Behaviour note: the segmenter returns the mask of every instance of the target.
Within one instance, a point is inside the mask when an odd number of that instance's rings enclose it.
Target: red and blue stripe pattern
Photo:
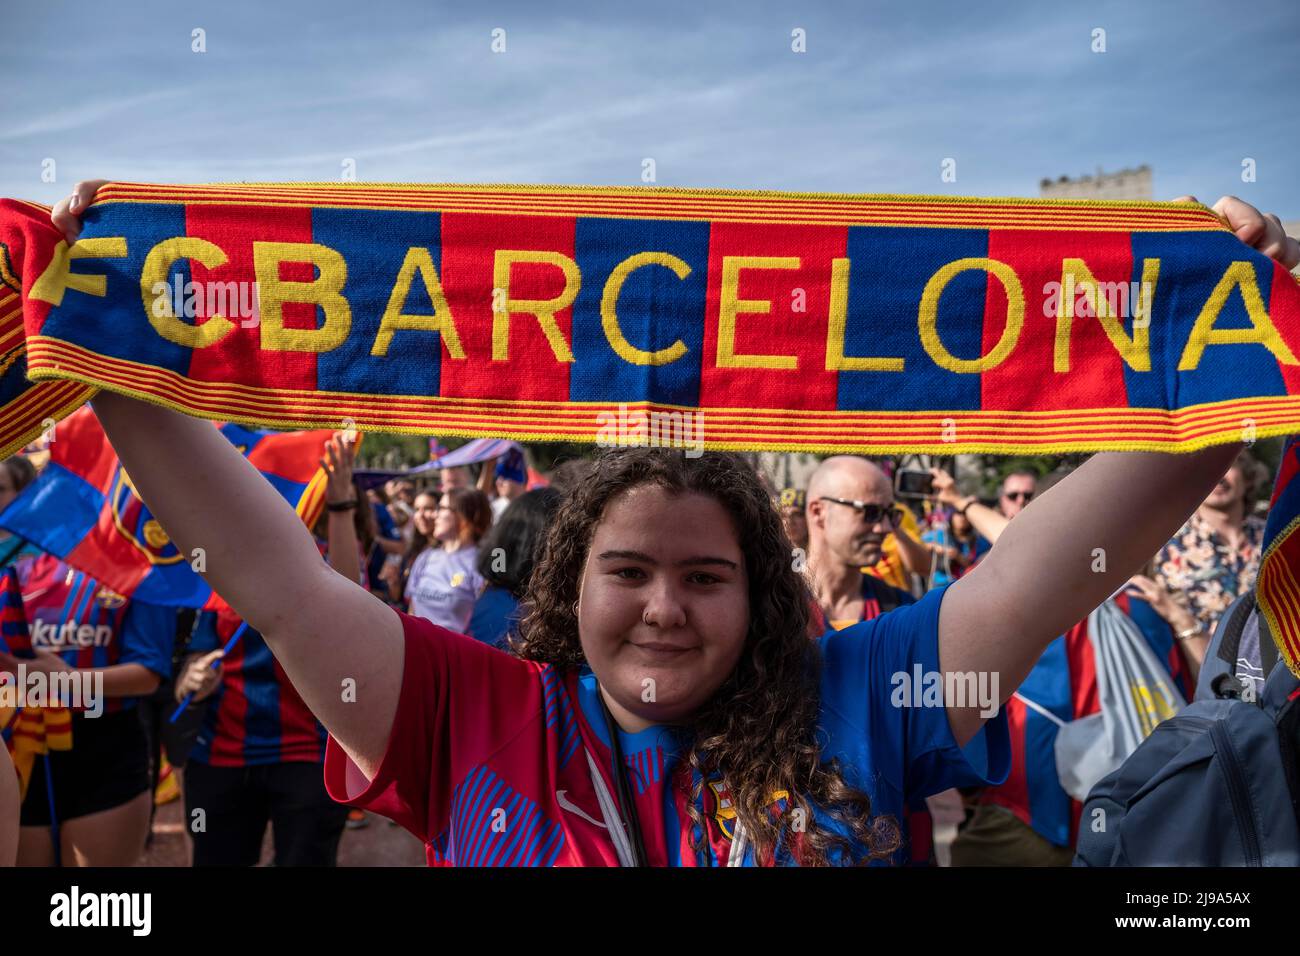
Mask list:
[[[455,836],[448,849],[448,863],[459,866],[512,866],[549,867],[554,865],[564,845],[564,829],[543,814],[536,802],[511,789],[503,780],[484,765],[477,768],[453,791],[451,803],[451,832]]]
[[[22,537],[126,597],[156,605],[199,608],[213,599],[211,589],[193,568],[190,555],[182,554],[137,494],[91,409],[85,407],[58,424],[50,444],[50,460],[40,474],[0,515],[0,526]],[[325,474],[319,463],[329,431],[277,434],[253,431],[228,423],[220,429],[311,526],[324,505]]]
[[[0,203],[0,236],[12,295],[20,295],[25,338],[15,355],[36,383],[70,382],[140,396],[200,416],[288,428],[326,426],[523,440],[618,441],[628,414],[703,412],[705,448],[835,452],[1051,452],[1117,449],[1188,451],[1242,437],[1288,434],[1300,424],[1300,287],[1283,267],[1241,243],[1208,208],[1189,204],[573,187],[269,184],[173,187],[112,182],[85,213],[85,233],[69,253],[41,207],[14,201]],[[235,322],[213,303],[214,289],[261,302],[259,315]],[[19,442],[32,418],[0,407],[0,442]],[[55,418],[84,391],[41,397],[39,410]],[[172,314],[190,288],[193,316]],[[0,302],[0,360],[7,341]]]
[[[662,782],[665,769],[665,754],[661,747],[655,746],[640,750],[634,753],[624,755],[624,761],[630,771],[632,783],[639,795],[644,794],[651,786]]]
[[[322,763],[327,733],[294,688],[259,632],[250,627],[223,660],[223,677],[208,706],[190,759],[216,767],[246,767],[288,762]],[[197,654],[222,648],[241,622],[231,611],[205,611],[200,614],[189,649]]]
[[[30,647],[57,653],[67,665],[81,669],[104,668],[127,663],[139,663],[165,679],[170,675],[177,617],[175,609],[132,600],[52,555],[46,554],[20,559],[13,567],[22,590],[22,604],[30,632]],[[137,697],[106,697],[103,712],[114,713],[135,707]]]
[[[21,596],[21,588],[14,567],[3,570],[3,577],[0,581],[0,651],[21,658],[31,658],[33,654],[29,628]]]
[[[1300,486],[1295,477],[1300,470],[1300,447],[1293,436],[1285,443],[1276,479],[1266,525],[1261,562],[1256,585],[1257,604],[1267,621],[1280,654],[1293,674],[1300,678],[1300,581],[1296,578],[1300,565]]]
[[[545,725],[548,733],[558,739],[557,750],[559,767],[564,768],[581,747],[581,734],[570,697],[563,689],[563,676],[551,665],[543,665],[539,671],[543,689],[543,701]]]
[[[72,748],[72,728],[71,711],[66,707],[16,705],[0,704],[0,739],[10,752],[19,777],[21,795],[25,797],[36,757],[54,750],[66,751]],[[17,572],[11,567],[4,571],[0,586],[0,651],[21,659],[31,659],[34,655]],[[17,675],[0,674],[0,684],[17,680]]]

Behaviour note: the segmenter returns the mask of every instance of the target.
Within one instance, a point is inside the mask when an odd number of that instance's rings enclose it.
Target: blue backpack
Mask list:
[[[1238,599],[1221,619],[1207,651],[1199,681],[1197,699],[1157,727],[1119,768],[1101,780],[1089,793],[1080,822],[1075,866],[1300,866],[1300,821],[1295,795],[1299,792],[1296,757],[1300,749],[1300,681],[1280,662],[1265,620],[1256,610],[1253,591]],[[1238,660],[1244,632],[1250,642],[1257,628],[1263,679],[1262,685],[1239,673]]]

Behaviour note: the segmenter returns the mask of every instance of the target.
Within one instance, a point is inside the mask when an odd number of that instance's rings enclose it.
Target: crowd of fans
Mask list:
[[[334,802],[321,782],[326,734],[254,630],[223,652],[239,620],[221,613],[148,610],[129,602],[111,613],[100,607],[80,620],[108,621],[122,649],[108,669],[119,713],[90,731],[78,720],[83,745],[49,758],[50,776],[37,775],[23,802],[19,862],[52,865],[59,845],[63,864],[130,864],[138,858],[155,804],[184,792],[187,809],[207,814],[207,827],[191,829],[195,865],[256,863],[268,822],[273,828],[277,865],[332,865],[343,828],[367,826],[371,815]],[[329,562],[395,608],[509,654],[518,648],[527,587],[550,521],[592,462],[572,459],[530,488],[517,461],[485,462],[475,477],[467,467],[448,468],[418,483],[402,476],[366,490],[353,476],[355,448],[340,434],[330,442],[328,507],[312,531]],[[933,467],[923,494],[896,495],[892,462],[837,455],[821,462],[804,487],[768,488],[795,561],[813,598],[812,635],[872,620],[972,573],[1006,529],[1042,491],[1037,474],[1017,470],[1003,476],[994,502],[963,493],[950,473]],[[918,866],[937,862],[933,808],[959,808],[960,822],[949,856],[953,865],[1065,865],[1071,861],[1081,805],[1062,789],[1052,745],[1054,725],[1039,716],[1054,703],[1033,700],[1033,689],[1055,680],[1069,700],[1063,719],[1080,718],[1097,705],[1096,673],[1083,621],[1048,651],[1008,706],[1016,765],[1004,785],[950,791],[909,806],[905,825],[908,860]],[[1259,564],[1263,524],[1254,507],[1268,480],[1267,469],[1244,451],[1176,536],[1114,597],[1189,700],[1212,628],[1233,600],[1252,587]],[[0,531],[0,567],[16,567],[30,614],[76,614],[74,592],[96,584],[58,560]],[[0,466],[0,509],[34,479],[35,469],[17,455]],[[74,649],[63,656],[75,668],[99,664]],[[188,694],[194,701],[178,722],[164,718]],[[52,813],[60,821],[61,841],[48,832]]]

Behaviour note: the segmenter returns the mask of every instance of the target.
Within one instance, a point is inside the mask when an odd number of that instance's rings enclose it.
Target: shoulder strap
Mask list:
[[[590,775],[604,822],[604,827],[610,835],[621,867],[634,867],[636,863],[625,826],[614,800],[605,783],[597,762],[584,742],[584,751],[587,758]]]
[[[1223,637],[1219,644],[1218,657],[1228,665],[1231,673],[1235,674],[1241,636],[1249,617],[1256,608],[1254,590],[1248,592],[1232,607],[1230,616],[1225,626]],[[1261,651],[1263,645],[1261,639]]]

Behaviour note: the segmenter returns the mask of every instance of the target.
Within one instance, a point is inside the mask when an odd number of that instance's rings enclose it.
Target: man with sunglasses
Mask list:
[[[1009,473],[1003,480],[999,498],[999,509],[1007,519],[1015,518],[1035,496],[1037,480],[1034,472],[1022,471]]]
[[[900,525],[903,510],[894,500],[892,483],[880,468],[861,456],[836,456],[826,459],[812,475],[807,489],[808,575],[816,597],[820,617],[818,630],[833,628],[839,630],[879,616],[899,606],[915,603],[915,597],[862,570],[881,560],[884,539]],[[923,800],[908,812],[909,861],[913,865],[933,864],[933,823]]]
[[[885,537],[895,530],[902,517],[887,476],[869,460],[854,456],[836,456],[826,459],[812,475],[807,492],[808,569],[817,602],[827,624],[838,629],[872,618],[899,605],[914,603],[912,595],[861,571],[880,560]]]

